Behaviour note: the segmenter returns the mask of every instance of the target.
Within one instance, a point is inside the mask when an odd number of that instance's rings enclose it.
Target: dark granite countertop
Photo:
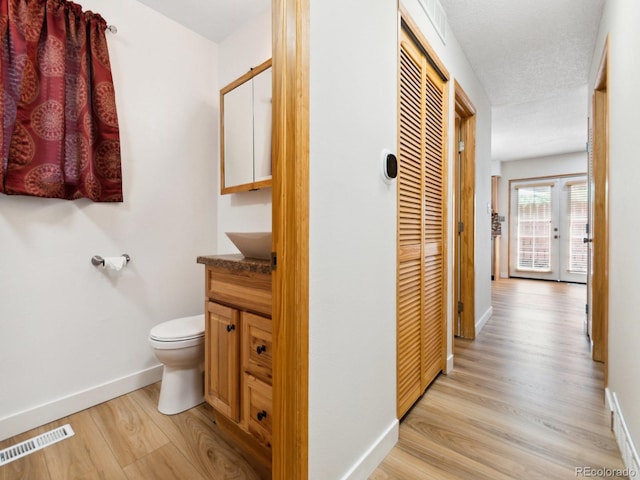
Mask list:
[[[215,267],[224,268],[234,271],[244,271],[267,274],[271,274],[271,264],[270,260],[266,260],[247,258],[240,254],[229,254],[225,255],[217,255],[197,256],[197,263]]]

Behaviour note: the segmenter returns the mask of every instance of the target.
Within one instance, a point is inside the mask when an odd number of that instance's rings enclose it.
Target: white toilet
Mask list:
[[[158,360],[164,365],[158,409],[161,413],[171,415],[187,410],[203,402],[204,382],[203,378],[204,366],[204,314],[180,318],[164,322],[153,327],[150,332],[149,341]]]

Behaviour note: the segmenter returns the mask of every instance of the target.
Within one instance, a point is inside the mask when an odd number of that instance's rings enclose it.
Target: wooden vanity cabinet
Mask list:
[[[237,264],[210,260],[224,257],[199,257],[197,262],[206,264],[205,365],[205,399],[214,409],[219,427],[228,433],[237,444],[270,468],[271,457],[272,409],[272,332],[271,311],[271,271],[259,261],[263,268],[244,268],[249,260]]]

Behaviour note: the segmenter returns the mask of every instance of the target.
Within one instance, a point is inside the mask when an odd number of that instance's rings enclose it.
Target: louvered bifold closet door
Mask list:
[[[424,307],[422,287],[423,279],[422,247],[424,243],[424,216],[423,201],[424,179],[424,125],[425,107],[424,85],[427,78],[421,54],[407,38],[403,36],[400,53],[400,84],[398,206],[397,328],[397,375],[398,417],[402,416],[422,393],[422,379],[423,375],[422,360],[422,314]]]
[[[445,155],[445,83],[433,68],[427,68],[426,97],[425,178],[424,198],[425,236],[423,251],[424,257],[424,301],[425,307],[423,336],[424,334],[424,353],[423,364],[425,371],[423,378],[423,389],[429,385],[443,368],[444,348],[443,326],[445,319],[445,280],[444,251],[446,226]]]
[[[439,148],[436,143],[443,142],[443,102],[441,94],[439,100],[433,92],[442,91],[443,83],[434,82],[430,77],[431,68],[423,54],[403,30],[400,48],[399,123],[398,225],[397,303],[397,411],[399,419],[408,411],[441,369],[442,348],[443,276],[442,267],[443,247],[443,180],[442,143]],[[433,113],[440,108],[440,114]]]

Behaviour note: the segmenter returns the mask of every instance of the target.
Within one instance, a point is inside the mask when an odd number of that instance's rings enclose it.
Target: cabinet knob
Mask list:
[[[234,324],[229,324],[231,325],[227,325],[226,328],[227,332],[231,332],[232,331],[236,329],[234,328],[236,328]]]
[[[257,354],[262,354],[260,353],[266,352],[266,345],[258,345],[256,349]]]
[[[257,417],[258,421],[262,421],[263,419],[267,417],[267,412],[264,410],[261,411],[257,413]]]

